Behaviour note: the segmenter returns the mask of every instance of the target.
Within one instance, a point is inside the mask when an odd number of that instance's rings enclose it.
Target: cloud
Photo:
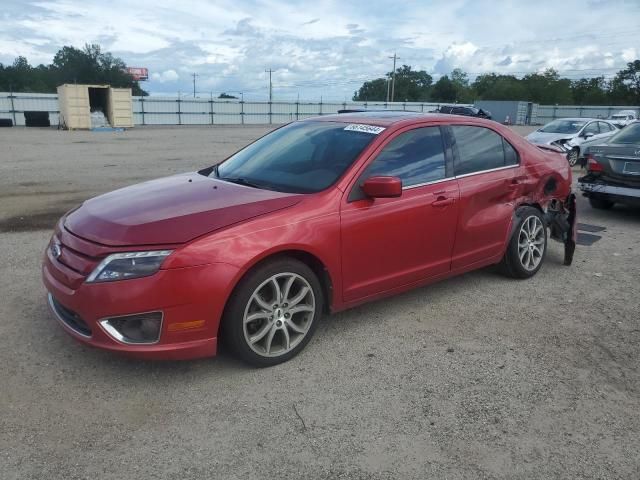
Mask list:
[[[438,76],[447,74],[454,68],[463,68],[472,80],[478,74],[491,71],[519,75],[552,67],[573,79],[586,74],[603,74],[609,78],[640,54],[637,24],[640,3],[628,1],[612,2],[585,0],[506,2],[497,8],[492,0],[432,0],[427,7],[397,0],[372,0],[366,3],[329,0],[318,2],[289,2],[274,0],[200,0],[166,3],[155,0],[110,0],[3,0],[0,18],[0,63],[11,63],[17,55],[25,55],[32,64],[48,63],[63,45],[81,47],[86,43],[97,43],[132,66],[149,67],[152,77],[143,87],[155,93],[174,93],[192,88],[190,75],[197,72],[197,88],[203,92],[244,92],[246,98],[268,98],[267,68],[273,69],[274,98],[334,99],[349,98],[365,80],[381,77],[391,70],[390,55],[397,51],[399,62]]]
[[[152,73],[151,78],[153,80],[161,83],[176,82],[180,77],[178,73],[174,69],[170,69],[159,73],[157,72]]]

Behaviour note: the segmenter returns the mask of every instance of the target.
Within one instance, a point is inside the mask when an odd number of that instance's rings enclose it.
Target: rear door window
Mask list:
[[[421,127],[400,134],[388,143],[368,168],[365,177],[380,176],[395,176],[401,179],[404,187],[417,185],[443,179],[445,178],[445,156],[442,135],[439,127]]]
[[[604,122],[598,122],[600,131],[600,133],[606,133],[611,131],[611,130],[616,127],[611,127],[608,123]]]
[[[598,122],[591,122],[583,129],[582,134],[583,135],[590,133],[597,135],[600,133],[598,126]]]
[[[472,126],[451,126],[454,140],[458,155],[454,162],[454,171],[457,176],[518,164],[518,155],[514,148],[497,133],[487,128]]]
[[[512,145],[503,138],[502,139],[503,144],[505,159],[505,166],[517,165],[519,162],[519,158],[517,152]]]

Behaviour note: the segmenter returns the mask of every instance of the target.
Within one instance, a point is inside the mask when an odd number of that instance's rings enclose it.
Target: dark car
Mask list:
[[[616,203],[640,205],[640,122],[636,122],[625,127],[605,142],[587,148],[585,155],[588,174],[578,179],[578,184],[584,196],[588,198],[592,207],[599,209],[609,209]]]
[[[488,119],[492,119],[490,112],[476,107],[462,106],[457,106],[441,106],[438,111],[439,113],[446,114],[450,114],[467,116]]]

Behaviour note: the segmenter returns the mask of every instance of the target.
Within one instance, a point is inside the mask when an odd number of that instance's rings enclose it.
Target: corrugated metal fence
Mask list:
[[[267,102],[181,97],[149,96],[145,97],[133,97],[134,124],[139,125],[196,125],[219,124],[277,124],[319,115],[333,114],[343,109],[366,109],[377,110],[382,109],[424,112],[433,111],[442,104],[435,103],[397,102],[393,103],[377,102]],[[32,94],[16,93],[12,94],[0,92],[0,118],[11,118],[15,125],[21,126],[25,124],[24,111],[48,111],[51,125],[58,125],[59,106],[56,94]]]
[[[226,100],[211,98],[203,98],[147,96],[149,97],[133,97],[134,124],[139,125],[189,125],[222,124],[277,124],[313,116],[336,113],[340,109],[361,108],[376,110],[382,109],[424,112],[433,111],[442,104],[434,103],[398,102],[393,103],[377,102],[269,102]],[[25,125],[24,111],[48,111],[52,126],[58,125],[58,115],[59,111],[57,94],[12,93],[0,92],[0,118],[10,118],[15,125]],[[544,124],[556,118],[577,117],[596,117],[607,118],[612,114],[621,110],[635,110],[640,116],[640,108],[636,106],[557,106],[539,105],[537,111],[537,124]]]
[[[640,107],[636,106],[577,106],[555,105],[539,105],[537,112],[537,123],[541,124],[545,124],[555,119],[560,118],[582,117],[587,118],[608,118],[612,115],[622,110],[631,110],[635,111],[637,116],[640,116]]]

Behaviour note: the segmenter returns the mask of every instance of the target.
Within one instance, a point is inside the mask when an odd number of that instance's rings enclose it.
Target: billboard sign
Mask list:
[[[132,76],[135,81],[143,81],[148,80],[148,69],[143,67],[126,67],[126,72],[130,75]]]

